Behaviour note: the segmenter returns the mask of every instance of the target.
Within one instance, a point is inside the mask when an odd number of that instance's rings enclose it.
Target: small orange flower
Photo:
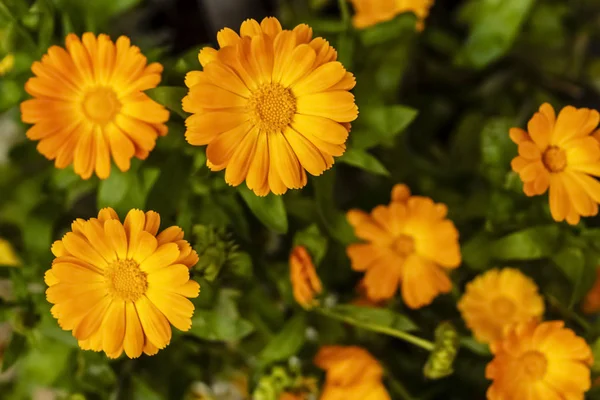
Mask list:
[[[353,5],[355,10],[355,14],[353,18],[353,24],[356,28],[360,29],[375,25],[379,23],[391,20],[398,15],[407,12],[413,12],[418,18],[416,27],[418,31],[424,30],[424,21],[427,17],[430,9],[434,4],[434,0],[349,0]]]
[[[584,300],[582,308],[583,312],[587,314],[592,314],[600,312],[600,268],[597,268],[596,271],[597,276],[593,286],[587,294]]]
[[[393,297],[399,286],[402,285],[402,297],[408,307],[417,308],[430,304],[438,294],[450,292],[452,285],[445,271],[460,266],[461,258],[457,229],[451,221],[446,219],[447,209],[444,204],[435,204],[429,197],[411,196],[407,185],[396,185],[392,192],[392,202],[387,206],[379,205],[369,214],[359,210],[350,210],[347,215],[348,220],[354,228],[356,236],[367,243],[353,244],[346,249],[353,269],[359,271],[366,271],[364,281],[368,297],[375,301],[380,301]]]
[[[525,323],[517,324],[507,329],[503,338],[491,344],[491,350],[495,357],[486,367],[486,377],[493,381],[487,392],[487,399],[492,400],[523,399],[534,400],[567,399],[584,399],[584,393],[591,387],[590,370],[593,360],[591,349],[584,339],[575,335],[572,330],[565,328],[563,321],[551,321],[539,323],[532,321]]]
[[[303,307],[310,307],[316,304],[314,297],[322,292],[322,285],[320,279],[316,273],[314,265],[310,256],[304,246],[296,246],[291,253],[289,261],[290,267],[290,277],[293,288],[293,294],[296,301]]]
[[[473,331],[474,335],[480,342],[488,343],[501,338],[504,328],[515,323],[526,322],[532,319],[540,320],[544,312],[544,304],[535,282],[516,269],[506,268],[501,270],[493,269],[486,272],[467,284],[465,293],[459,302],[458,307],[468,327]]]
[[[597,214],[600,200],[600,182],[592,176],[600,177],[600,133],[594,132],[600,120],[600,115],[597,111],[585,108],[577,109],[571,106],[564,107],[556,118],[553,107],[545,102],[528,122],[528,132],[518,128],[511,128],[510,137],[518,146],[519,155],[513,159],[511,165],[513,170],[518,173],[524,184],[523,189],[527,196],[543,195],[549,188],[549,200],[552,217],[557,221],[565,220],[573,226],[579,222],[581,216],[593,216]]]
[[[378,361],[368,352],[360,347],[352,346],[322,346],[314,360],[315,365],[326,371],[326,381],[320,399],[325,400],[391,400],[390,396],[382,382],[383,370]]]

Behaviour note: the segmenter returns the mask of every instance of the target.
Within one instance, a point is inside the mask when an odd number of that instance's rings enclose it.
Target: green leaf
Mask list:
[[[390,176],[389,172],[381,162],[376,158],[367,152],[362,150],[352,149],[347,149],[343,155],[338,159],[338,161],[357,167],[376,174],[386,176]]]
[[[214,341],[237,341],[242,339],[251,333],[254,329],[250,322],[240,317],[235,299],[239,294],[232,290],[224,289],[219,292],[216,305],[212,310],[197,309],[192,319],[192,326],[189,333],[205,340]]]
[[[4,353],[3,358],[0,360],[1,364],[1,373],[9,369],[19,359],[26,347],[26,337],[23,335],[17,333],[13,333],[11,340],[7,348]]]
[[[478,271],[482,271],[488,268],[491,258],[489,247],[491,241],[489,236],[484,231],[477,233],[465,243],[462,246],[461,252],[464,263],[474,270]]]
[[[182,110],[182,99],[187,95],[188,91],[185,87],[166,86],[161,86],[144,92],[151,98],[164,106],[184,119],[188,117],[187,113]]]
[[[328,243],[327,238],[322,235],[317,225],[313,224],[305,229],[296,233],[293,240],[294,247],[299,245],[306,247],[312,258],[314,264],[317,265],[322,261],[327,251]]]
[[[513,233],[495,241],[491,245],[490,250],[493,257],[498,260],[528,260],[539,259],[552,256],[555,252],[559,243],[560,229],[558,225],[545,225],[526,229]]]
[[[388,328],[395,331],[407,332],[416,330],[419,328],[406,316],[387,309],[368,307],[364,307],[345,304],[326,309],[328,313],[336,314],[344,319],[345,322],[352,323],[359,325],[367,325]]]
[[[267,227],[279,233],[283,234],[287,233],[288,227],[288,221],[285,206],[282,197],[275,195],[272,193],[264,197],[260,197],[255,194],[245,185],[238,186],[238,190],[246,204],[255,216]]]
[[[128,172],[123,172],[118,169],[113,167],[110,175],[107,179],[100,181],[97,200],[98,208],[110,207],[115,208],[121,203],[129,191],[131,184],[131,176]]]
[[[334,203],[333,195],[335,176],[335,171],[328,171],[320,177],[313,178],[318,213],[322,221],[330,236],[342,244],[347,245],[357,241],[352,227],[348,222],[344,213],[337,209]]]
[[[392,145],[396,136],[405,130],[408,125],[417,117],[418,111],[412,108],[401,105],[394,105],[390,106],[365,106],[360,108],[360,118],[356,129],[351,133],[350,137],[352,145],[350,147],[355,150],[364,150],[382,144]]]
[[[187,186],[187,172],[191,167],[191,159],[175,153],[160,167],[158,178],[151,184],[151,188],[147,196],[147,207],[158,212],[167,214],[177,209],[182,198],[184,198],[184,192]]]
[[[477,68],[482,68],[495,61],[506,53],[510,48],[535,0],[479,0],[477,4],[475,20],[471,28],[470,34],[465,44],[454,61],[461,65],[468,65]]]
[[[263,349],[259,355],[260,362],[263,367],[281,360],[285,360],[298,353],[305,341],[306,321],[306,313],[300,313],[295,316],[286,323],[276,336],[272,338],[269,342]]]
[[[517,153],[517,147],[511,140],[509,134],[509,129],[513,126],[512,119],[506,118],[496,118],[488,120],[484,127],[481,136],[481,166],[482,174],[499,187],[505,182],[506,174],[511,171],[510,162]]]
[[[583,298],[596,278],[596,260],[590,260],[591,262],[587,262],[584,252],[579,248],[569,246],[564,248],[553,256],[552,259],[555,264],[565,275],[569,280],[573,286],[573,290],[569,307],[571,307]]]
[[[140,378],[136,376],[134,376],[131,381],[131,400],[164,400],[163,396],[158,393],[149,385]]]
[[[414,13],[404,13],[391,20],[380,23],[366,29],[360,32],[361,39],[364,45],[368,46],[372,46],[394,40],[400,38],[404,38],[408,36],[414,36],[417,18]]]

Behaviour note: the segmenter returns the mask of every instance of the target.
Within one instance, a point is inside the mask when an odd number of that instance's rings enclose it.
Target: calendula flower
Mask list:
[[[14,54],[10,53],[0,60],[0,76],[3,76],[10,72],[13,68],[14,67],[15,59]]]
[[[295,246],[289,257],[290,273],[290,278],[292,283],[294,299],[303,307],[310,307],[316,304],[314,297],[322,292],[322,284],[315,270],[315,267],[310,256],[305,247],[301,246]]]
[[[598,313],[600,310],[600,268],[596,268],[596,278],[592,287],[587,294],[582,305],[582,309],[584,313],[589,314]]]
[[[528,122],[528,132],[518,128],[511,128],[510,133],[511,140],[518,145],[519,155],[512,160],[512,169],[518,173],[524,184],[523,190],[527,196],[541,195],[549,189],[549,200],[552,217],[557,221],[566,220],[571,225],[577,224],[582,216],[593,216],[597,214],[600,200],[600,182],[592,176],[600,176],[600,143],[596,135],[592,135],[600,120],[600,115],[597,111],[585,108],[579,109],[569,106],[563,108],[557,118],[553,107],[545,102]]]
[[[375,25],[379,23],[391,20],[401,13],[412,12],[417,16],[417,23],[416,28],[421,32],[424,28],[424,21],[427,17],[430,9],[434,4],[434,0],[349,0],[353,5],[355,12],[352,21],[355,28],[362,29]]]
[[[72,231],[53,244],[52,251],[55,256],[51,269],[46,272],[45,281],[49,287],[46,292],[48,301],[54,305],[51,310],[62,329],[71,331],[83,350],[104,351],[110,358],[116,358],[124,351],[129,358],[139,357],[142,352],[152,356],[169,344],[172,332],[170,324],[183,331],[190,330],[194,305],[186,298],[196,298],[199,292],[199,284],[189,278],[189,270],[198,260],[198,256],[185,239],[180,227],[172,226],[159,233],[160,217],[155,211],[130,210],[122,224],[114,210],[107,208],[100,211],[97,218],[87,220],[79,219],[73,222]]]
[[[355,271],[365,271],[364,284],[368,297],[375,301],[379,301],[392,298],[400,285],[404,302],[411,308],[417,308],[430,304],[437,295],[451,291],[452,284],[445,271],[458,267],[461,262],[461,257],[457,230],[452,222],[446,218],[447,206],[434,203],[429,197],[411,196],[408,187],[404,185],[396,185],[392,192],[392,201],[388,206],[382,205],[378,206],[369,214],[359,210],[350,210],[347,214],[347,219],[354,228],[356,236],[367,243],[351,244],[346,250]]]
[[[506,327],[518,322],[526,322],[532,319],[540,320],[544,312],[544,304],[535,282],[516,269],[510,268],[500,269],[492,269],[479,276],[466,285],[466,291],[459,302],[458,307],[467,326],[472,330],[475,337],[481,342],[488,343],[501,338]]]
[[[383,370],[380,364],[368,351],[356,346],[322,346],[314,360],[316,366],[326,371],[326,377],[320,400],[387,400],[391,398],[382,382]]]
[[[130,44],[129,38],[122,36],[114,43],[104,33],[97,37],[91,33],[84,33],[81,40],[74,33],[66,36],[66,50],[58,46],[51,46],[40,62],[33,62],[32,71],[36,76],[28,80],[24,89],[35,98],[22,102],[21,109],[23,123],[35,124],[27,132],[27,138],[38,142],[37,150],[50,160],[55,160],[56,168],[64,168],[73,163],[75,172],[84,179],[90,178],[94,172],[103,180],[111,174],[111,157],[121,171],[129,171],[131,158],[145,159],[154,147],[157,137],[167,134],[166,122],[170,114],[165,108],[148,97],[143,91],[155,87],[159,84],[163,67],[157,63],[147,64],[146,57],[141,54],[139,48]]]
[[[591,387],[590,368],[593,362],[592,352],[585,340],[575,335],[572,330],[565,328],[563,321],[550,321],[539,324],[532,322],[517,324],[507,330],[503,338],[493,343],[490,348],[495,357],[486,367],[486,377],[493,381],[487,392],[487,399],[492,400],[520,399],[537,400],[564,399],[584,399],[584,393]]]
[[[13,267],[20,266],[21,263],[18,257],[11,244],[7,240],[0,238],[0,266],[9,266]]]
[[[214,171],[225,169],[225,181],[235,187],[245,180],[248,187],[261,197],[269,193],[282,194],[290,188],[301,188],[307,184],[306,171],[313,175],[320,175],[334,164],[334,157],[343,154],[350,127],[348,123],[356,119],[358,111],[350,91],[355,86],[355,78],[337,60],[337,53],[323,37],[312,38],[312,29],[303,23],[292,30],[283,30],[276,18],[265,18],[260,25],[256,20],[247,20],[241,25],[240,35],[226,27],[216,36],[221,49],[204,48],[198,56],[204,71],[191,71],[185,78],[190,93],[183,99],[183,110],[194,114],[186,120],[186,139],[191,145],[202,146],[207,145],[206,152],[209,168]]]

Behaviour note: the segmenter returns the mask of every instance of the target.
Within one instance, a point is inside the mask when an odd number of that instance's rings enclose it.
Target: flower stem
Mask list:
[[[562,305],[558,299],[551,295],[546,295],[546,297],[551,306],[553,307],[566,318],[570,319],[575,322],[586,331],[590,332],[592,329],[591,325],[583,318],[576,313]]]
[[[342,321],[361,328],[395,337],[419,347],[427,351],[432,351],[434,348],[434,343],[425,339],[413,335],[408,333],[384,326],[371,324],[366,322],[363,322],[345,315],[338,314],[324,308],[316,308],[313,310],[325,316]]]
[[[350,21],[350,12],[348,4],[348,0],[338,0],[338,4],[340,9],[342,20],[347,26],[349,25]]]

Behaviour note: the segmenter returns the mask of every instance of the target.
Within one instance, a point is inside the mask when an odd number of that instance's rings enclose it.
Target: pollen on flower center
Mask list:
[[[262,130],[269,131],[281,131],[291,123],[296,112],[296,99],[290,89],[284,87],[278,83],[267,83],[262,86],[253,93],[248,102],[248,110],[251,115],[252,122]]]
[[[411,236],[402,234],[395,239],[392,245],[392,249],[401,256],[405,257],[415,252],[415,247],[414,240]]]
[[[491,308],[493,313],[497,318],[502,320],[510,317],[516,312],[516,307],[513,301],[504,296],[500,296],[492,300],[491,304]]]
[[[560,172],[564,170],[567,165],[567,161],[566,154],[564,150],[555,146],[551,146],[543,153],[542,158],[543,163],[547,169],[551,172]]]
[[[82,105],[84,114],[92,121],[100,125],[104,125],[113,120],[115,116],[121,109],[121,104],[117,97],[116,93],[112,89],[105,87],[99,87],[89,91],[85,96]]]
[[[148,287],[147,274],[140,270],[139,266],[134,260],[117,260],[106,269],[104,274],[110,291],[112,295],[126,301],[135,301],[144,294],[146,293]]]
[[[527,376],[533,380],[537,380],[541,379],[545,376],[547,369],[547,358],[541,353],[537,351],[528,351],[520,357],[520,361]]]

